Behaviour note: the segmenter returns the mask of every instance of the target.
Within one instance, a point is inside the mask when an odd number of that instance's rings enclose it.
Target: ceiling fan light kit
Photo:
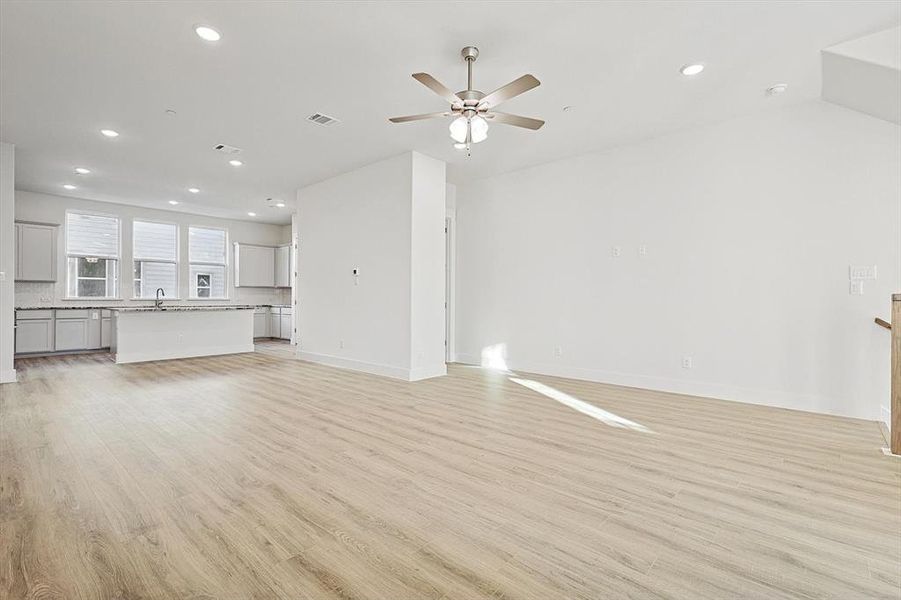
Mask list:
[[[533,130],[537,130],[544,124],[542,120],[494,111],[496,106],[541,84],[533,75],[527,74],[488,94],[473,89],[472,78],[473,65],[479,54],[478,48],[468,45],[460,53],[467,65],[467,89],[455,93],[427,73],[416,73],[411,76],[450,103],[449,111],[389,118],[391,123],[402,123],[430,119],[454,117],[449,126],[449,132],[456,149],[465,149],[469,153],[472,145],[483,141],[488,138],[489,121]]]

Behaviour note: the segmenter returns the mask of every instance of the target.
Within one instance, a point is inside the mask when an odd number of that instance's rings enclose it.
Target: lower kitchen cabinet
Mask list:
[[[89,328],[90,320],[90,311],[78,311],[72,310],[66,311],[65,317],[58,315],[55,320],[55,344],[54,349],[58,351],[81,350],[90,348],[90,332]]]
[[[260,338],[269,337],[269,325],[270,313],[269,308],[256,308],[254,315],[254,338]]]
[[[111,339],[111,314],[109,310],[91,309],[27,309],[16,311],[16,335],[15,354],[63,352],[109,348]]]
[[[281,322],[280,314],[278,308],[272,308],[269,317],[269,331],[268,336],[274,338],[280,338]]]
[[[111,311],[107,310],[102,310],[101,313],[100,336],[100,348],[109,348],[111,345],[111,328],[112,324],[111,317]]]
[[[284,339],[291,339],[291,314],[285,315],[284,314],[280,316],[280,337]]]
[[[33,314],[21,315],[24,311],[17,311],[16,320],[15,353],[51,352],[54,348],[54,340],[53,311],[49,310],[26,311]]]

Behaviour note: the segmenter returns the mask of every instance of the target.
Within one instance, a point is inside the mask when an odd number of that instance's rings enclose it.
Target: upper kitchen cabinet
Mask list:
[[[291,287],[290,279],[291,265],[290,255],[291,256],[291,245],[283,245],[276,248],[275,257],[275,287]]]
[[[273,247],[234,243],[235,287],[274,287],[275,273],[275,248]]]
[[[37,281],[52,282],[57,280],[57,245],[58,229],[57,225],[17,222],[15,226],[16,232],[16,281]]]
[[[290,260],[290,245],[284,245],[276,247],[246,244],[235,242],[234,250],[235,287],[290,287],[290,273],[291,269]]]

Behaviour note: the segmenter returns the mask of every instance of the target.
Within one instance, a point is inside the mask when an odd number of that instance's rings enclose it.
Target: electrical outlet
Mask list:
[[[863,280],[853,280],[850,282],[849,291],[850,295],[861,296],[864,294],[864,284]]]
[[[639,256],[647,256],[648,251],[646,245],[643,244],[638,246],[638,252]]]
[[[554,356],[557,357],[561,357],[562,355],[562,347],[558,345],[554,347]]]
[[[688,356],[686,356],[682,358],[682,368],[685,369],[692,369],[693,367],[693,362],[692,357]]]
[[[612,256],[615,257],[620,257],[622,253],[622,250],[620,246],[613,246],[612,249]]]
[[[853,266],[849,266],[849,280],[877,280],[877,268],[875,265],[869,266]]]

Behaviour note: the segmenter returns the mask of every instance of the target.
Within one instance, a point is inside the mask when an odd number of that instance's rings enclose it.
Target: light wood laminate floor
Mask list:
[[[412,384],[294,361],[281,345],[269,343],[253,354],[117,366],[104,355],[19,360],[19,384],[0,386],[0,527],[0,598],[129,599],[375,599],[379,600],[566,599],[901,598],[901,461],[881,455],[882,438],[876,423],[561,379],[450,366],[449,376]]]

